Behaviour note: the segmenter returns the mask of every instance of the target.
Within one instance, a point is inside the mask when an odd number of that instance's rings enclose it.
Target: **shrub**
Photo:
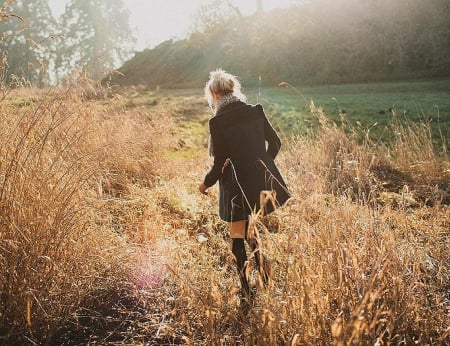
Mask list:
[[[17,105],[13,94],[1,103],[0,149],[0,336],[6,342],[24,342],[29,339],[40,343],[53,339],[61,326],[76,317],[82,307],[91,303],[99,292],[107,291],[127,278],[129,256],[132,246],[127,240],[126,228],[118,231],[115,226],[114,209],[108,201],[114,196],[127,194],[130,184],[151,185],[163,160],[160,155],[170,120],[158,125],[144,112],[129,112],[107,110],[83,100],[83,93],[73,88],[54,90]],[[131,218],[138,202],[128,202],[127,217]],[[120,107],[118,100],[110,102],[114,107]]]

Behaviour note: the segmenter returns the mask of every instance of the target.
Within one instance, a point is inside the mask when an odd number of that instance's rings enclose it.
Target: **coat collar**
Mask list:
[[[213,118],[220,117],[232,111],[248,106],[245,102],[238,100],[239,101],[232,102],[220,108],[218,112]]]

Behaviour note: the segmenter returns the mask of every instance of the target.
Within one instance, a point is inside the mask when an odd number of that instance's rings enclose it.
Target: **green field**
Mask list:
[[[398,119],[414,121],[430,121],[436,138],[440,139],[439,128],[447,141],[450,136],[450,80],[437,81],[390,83],[334,85],[311,87],[291,86],[243,90],[247,93],[250,102],[262,102],[273,122],[281,129],[289,133],[309,127],[310,122],[309,109],[312,100],[317,107],[323,108],[325,114],[337,122],[341,121],[341,113],[351,124],[361,123],[363,128],[372,127],[371,131],[374,136],[379,136],[390,123],[394,114]]]
[[[450,146],[450,80],[402,82],[382,83],[350,84],[307,87],[290,85],[283,87],[246,88],[243,80],[244,92],[247,96],[249,103],[262,103],[270,120],[278,129],[288,137],[299,133],[303,134],[317,123],[316,117],[311,114],[310,108],[312,101],[316,107],[322,108],[326,117],[340,125],[344,119],[346,123],[356,127],[363,134],[367,133],[369,128],[371,140],[389,142],[394,134],[393,122],[413,122],[419,124],[429,124],[437,147]],[[197,118],[204,127],[210,113],[206,103],[202,98],[204,90],[200,89],[170,89],[137,93],[132,99],[135,106],[154,107],[159,107],[177,100],[185,110],[183,118]]]

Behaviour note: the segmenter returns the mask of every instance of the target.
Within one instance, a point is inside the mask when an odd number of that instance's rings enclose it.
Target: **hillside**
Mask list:
[[[450,13],[448,2],[440,0],[425,1],[413,0],[397,2],[344,0],[337,2],[329,0],[321,0],[247,17],[231,16],[201,32],[192,33],[188,39],[177,41],[169,40],[152,49],[139,52],[119,69],[120,74],[112,76],[111,85],[173,88],[188,87],[201,87],[209,71],[218,67],[227,69],[240,76],[246,85],[258,85],[260,76],[263,85],[275,85],[284,80],[296,85],[317,84],[332,84],[356,82],[441,78],[450,77],[450,43],[447,38],[450,33]]]

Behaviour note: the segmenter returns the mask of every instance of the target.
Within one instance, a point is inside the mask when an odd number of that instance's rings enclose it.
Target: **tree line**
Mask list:
[[[70,0],[60,18],[53,17],[47,0],[6,0],[0,7],[0,77],[3,84],[19,83],[26,81],[36,86],[45,86],[51,82],[59,82],[77,68],[93,79],[102,79],[108,69],[126,62],[113,77],[112,82],[124,85],[144,85],[150,87],[191,87],[203,84],[209,70],[221,67],[229,70],[245,79],[246,85],[262,83],[273,84],[283,81],[299,84],[316,84],[446,77],[450,77],[450,0],[299,0],[290,8],[273,10],[269,12],[259,11],[251,16],[243,16],[231,0],[212,0],[205,3],[198,12],[195,23],[187,39],[165,42],[154,48],[133,54],[134,39],[129,20],[129,13],[122,0]]]
[[[249,86],[258,84],[261,76],[262,82],[273,85],[282,81],[300,84],[322,84],[450,77],[450,0],[405,0],[401,1],[381,0],[300,0],[291,8],[274,10],[244,17],[233,6],[229,6],[228,16],[217,16],[217,8],[222,6],[222,14],[225,5],[230,2],[215,0],[202,10],[202,21],[186,40],[165,42],[157,47],[139,53],[118,70],[123,73],[114,77],[113,82],[123,85],[140,84],[150,87],[183,87],[200,86],[207,77],[208,71],[217,67],[225,68],[242,77]]]
[[[106,68],[116,66],[127,59],[132,52],[133,40],[129,22],[129,12],[124,7],[122,0],[110,0],[106,1],[98,0],[70,0],[60,18],[55,18],[52,13],[47,0],[7,0],[0,8],[0,49],[2,61],[0,65],[2,82],[7,85],[26,83],[31,83],[36,86],[47,86],[51,80],[60,81],[62,77],[67,75],[77,68],[82,69],[90,78],[99,79],[103,76]]]

